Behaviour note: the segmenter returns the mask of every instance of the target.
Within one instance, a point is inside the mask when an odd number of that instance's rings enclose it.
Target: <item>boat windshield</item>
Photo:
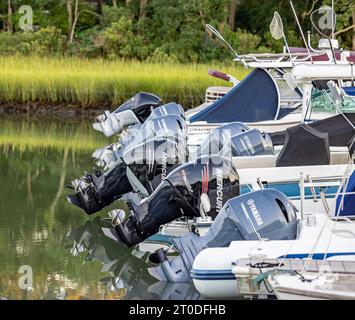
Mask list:
[[[330,100],[326,94],[330,94],[330,90],[318,90],[320,89],[314,87],[312,90],[311,107],[313,111],[319,112],[319,111],[323,112],[336,113],[336,109],[334,105]],[[352,97],[345,95],[343,96],[342,97],[342,105],[340,106],[340,110],[346,113],[347,112],[355,112],[355,99]]]

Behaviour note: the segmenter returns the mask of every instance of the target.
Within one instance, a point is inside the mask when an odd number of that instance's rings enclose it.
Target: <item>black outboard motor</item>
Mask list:
[[[172,114],[153,118],[155,117],[149,117],[147,121],[140,127],[140,130],[134,130],[131,135],[124,138],[125,139],[124,146],[119,143],[110,145],[103,150],[98,151],[97,158],[97,164],[105,169],[109,168],[114,163],[119,159],[128,148],[131,148],[136,145],[152,139],[156,137],[176,138],[182,141],[185,146],[186,144],[187,127],[184,119],[179,115]],[[155,110],[161,109],[159,108]]]
[[[88,214],[92,214],[102,209],[121,197],[122,195],[134,191],[128,175],[134,176],[135,184],[139,183],[148,195],[152,193],[154,189],[176,165],[185,162],[187,157],[185,148],[182,141],[176,139],[164,138],[154,138],[127,150],[116,164],[105,173],[97,172],[94,174],[87,174],[82,178],[74,180],[72,184],[76,193],[66,196],[69,202],[81,208]],[[160,176],[160,180],[156,181],[156,176]]]
[[[109,137],[117,133],[119,133],[126,127],[133,124],[138,123],[143,123],[150,115],[152,110],[160,106],[161,104],[161,99],[157,96],[153,94],[149,93],[142,92],[137,94],[133,97],[128,100],[120,106],[113,112],[106,111],[101,115],[96,118],[93,124],[94,129],[98,131],[103,132],[105,136]]]
[[[201,237],[192,232],[178,238],[173,239],[174,244],[180,255],[173,260],[169,261],[164,250],[160,249],[151,255],[150,260],[161,265],[149,269],[150,274],[161,281],[178,282],[191,282],[190,272],[195,258],[199,252],[206,248],[217,247],[226,247],[233,241],[270,239],[271,240],[292,240],[296,238],[297,234],[297,218],[295,208],[284,194],[276,190],[270,189],[264,189],[239,196],[228,201],[214,221],[210,229],[205,236]]]
[[[224,203],[229,199],[239,194],[239,179],[232,162],[228,159],[217,156],[204,156],[194,161],[181,165],[171,172],[155,191],[152,195],[145,199],[137,206],[133,206],[133,214],[123,221],[119,221],[115,228],[119,239],[128,246],[132,246],[141,242],[159,231],[160,226],[172,221],[183,216],[190,217],[195,217],[199,216],[201,201],[201,195],[204,194],[204,198],[208,197],[210,204],[209,214],[214,218],[222,208]]]

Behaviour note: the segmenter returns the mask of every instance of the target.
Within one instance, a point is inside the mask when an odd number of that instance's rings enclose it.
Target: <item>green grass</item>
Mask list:
[[[69,104],[86,108],[101,108],[109,106],[116,106],[139,91],[145,91],[158,94],[165,101],[175,101],[187,108],[200,103],[204,98],[205,89],[209,86],[216,85],[229,85],[224,81],[213,78],[207,74],[208,69],[212,68],[232,74],[241,79],[249,72],[239,66],[224,66],[220,64],[205,65],[155,64],[144,63],[135,61],[111,61],[96,59],[92,60],[73,58],[51,58],[12,56],[10,57],[0,57],[1,76],[0,81],[0,102],[5,103],[16,103],[25,104],[29,103],[52,104]]]

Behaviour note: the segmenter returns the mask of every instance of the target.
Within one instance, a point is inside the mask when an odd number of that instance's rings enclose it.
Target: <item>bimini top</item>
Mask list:
[[[255,69],[245,78],[222,98],[210,106],[191,117],[190,122],[204,121],[208,123],[220,123],[240,121],[241,122],[256,122],[277,119],[280,107],[280,94],[277,86],[271,75],[266,71],[262,69]]]

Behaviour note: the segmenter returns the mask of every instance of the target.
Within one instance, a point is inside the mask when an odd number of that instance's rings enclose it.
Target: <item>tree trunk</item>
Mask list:
[[[231,0],[230,3],[229,13],[228,22],[230,27],[232,31],[234,31],[235,25],[235,21],[237,5],[239,1],[240,0]]]
[[[7,30],[7,26],[6,19],[4,17],[6,16],[5,5],[5,0],[2,0],[1,3],[1,13],[2,27],[3,31],[6,31]]]
[[[70,39],[72,26],[73,26],[73,14],[72,1],[74,0],[66,0],[66,4],[68,19],[68,39]]]
[[[13,12],[12,7],[11,0],[8,0],[8,12],[7,31],[11,33],[13,32],[13,24],[11,19],[12,19]]]
[[[114,8],[117,8],[117,0],[112,0],[112,4]]]
[[[146,13],[145,8],[148,2],[148,0],[140,0],[140,6],[139,19],[141,20],[145,18]]]
[[[102,4],[103,6],[102,0],[96,0],[97,6],[97,10],[98,14],[101,14],[102,12]]]
[[[355,26],[354,26],[353,30],[352,43],[352,50],[354,50],[355,52]],[[355,25],[355,14],[355,10],[353,10],[352,15],[353,24]]]
[[[73,42],[75,31],[78,20],[80,14],[79,9],[79,0],[75,0],[75,4],[74,19],[71,29],[71,31],[69,41],[70,45]]]

